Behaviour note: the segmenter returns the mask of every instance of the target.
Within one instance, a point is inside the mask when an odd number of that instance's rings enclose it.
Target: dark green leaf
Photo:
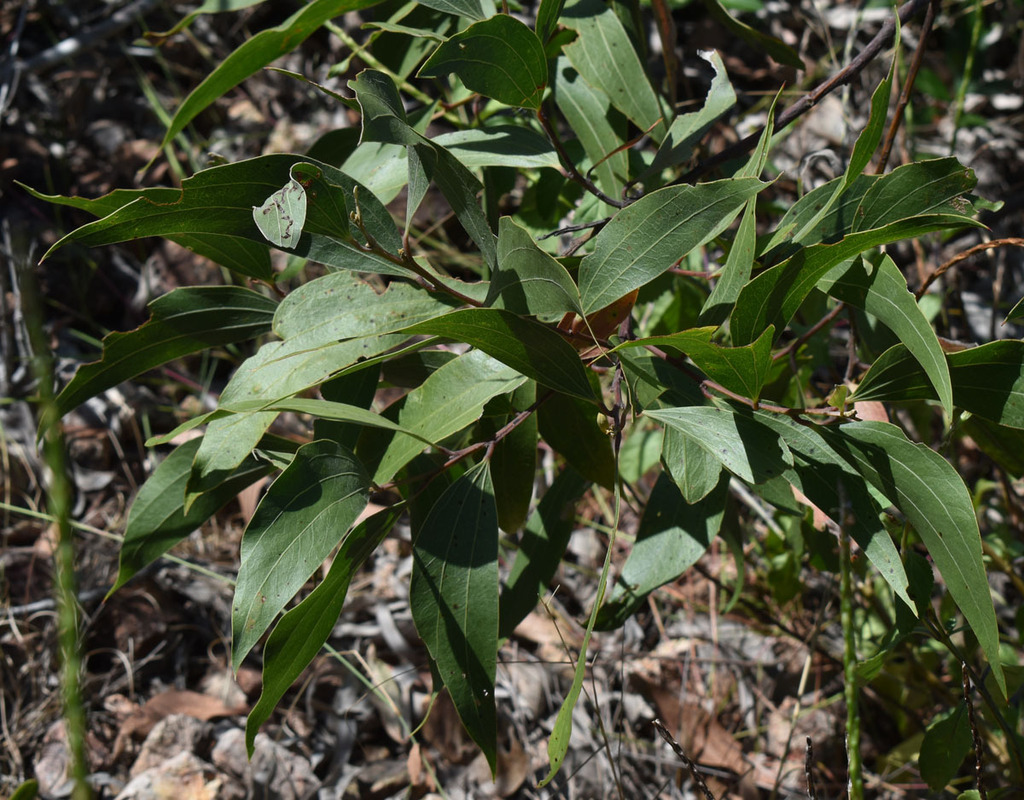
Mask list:
[[[350,452],[331,441],[315,441],[301,447],[292,462],[270,487],[258,506],[242,538],[240,550],[240,564],[232,611],[232,664],[236,670],[279,613],[344,537],[367,504],[369,481],[362,466]]]
[[[907,287],[905,279],[899,269],[887,254],[876,257],[856,259],[851,263],[841,264],[824,276],[818,284],[818,288],[845,303],[864,310],[878,319],[896,334],[925,370],[946,411],[952,413],[953,393],[949,369],[940,344],[927,319]]]
[[[222,507],[237,496],[241,490],[273,471],[273,465],[251,457],[244,459],[224,481],[200,496],[186,514],[184,507],[185,488],[201,439],[195,438],[182,444],[166,457],[143,485],[131,505],[119,558],[119,572],[111,591],[117,590],[140,570],[151,563],[193,532]]]
[[[720,460],[707,451],[696,439],[674,427],[668,427],[665,431],[662,450],[662,458],[665,468],[680,490],[685,501],[690,504],[694,504],[702,500],[718,485],[723,468]]]
[[[657,480],[640,521],[637,538],[608,599],[599,613],[595,628],[604,629],[619,627],[635,612],[651,591],[678,578],[704,554],[720,527],[729,490],[729,477],[720,478],[716,488],[697,504],[688,505],[676,486],[666,474],[662,473]]]
[[[481,0],[430,0],[421,4],[423,5],[458,17],[466,17],[470,19],[479,20],[485,19],[488,15],[484,10]]]
[[[254,291],[237,286],[180,288],[150,302],[150,320],[134,331],[110,334],[104,339],[101,360],[82,366],[56,399],[56,415],[60,417],[90,398],[122,382],[174,359],[212,347],[249,340],[269,330],[276,306],[273,301]]]
[[[407,328],[406,332],[412,334],[432,334],[467,343],[482,350],[493,357],[539,383],[561,392],[590,401],[594,401],[594,394],[579,356],[565,340],[551,329],[537,322],[500,309],[473,308],[461,310]]]
[[[246,725],[246,742],[248,753],[252,757],[255,737],[260,727],[267,720],[282,697],[317,655],[337,623],[353,575],[382,541],[400,516],[400,509],[389,508],[366,519],[346,534],[325,578],[301,603],[283,615],[267,640],[263,654],[263,680],[260,698],[249,714]]]
[[[420,77],[436,77],[454,72],[470,90],[507,105],[535,109],[539,108],[547,80],[547,64],[543,46],[535,33],[523,23],[509,15],[500,14],[488,19],[477,22],[440,45],[418,72]]]
[[[692,438],[727,469],[749,483],[760,483],[780,475],[793,465],[793,457],[784,441],[773,431],[747,413],[730,407],[691,406],[674,408],[648,409],[644,415],[677,429]]]
[[[727,227],[747,200],[756,194],[765,184],[754,178],[724,180],[704,184],[668,187],[649,194],[619,212],[596,238],[593,252],[582,261],[579,274],[579,284],[584,310],[589,314],[606,306],[661,275],[692,250],[715,237]]]
[[[537,470],[537,444],[538,430],[537,415],[532,413],[507,435],[495,445],[490,461],[499,523],[502,530],[511,533],[517,532],[527,519]],[[511,395],[513,413],[523,412],[536,401],[536,384],[530,380]]]
[[[612,488],[615,480],[615,464],[610,438],[597,423],[598,413],[592,404],[561,394],[554,394],[543,403],[538,412],[539,431],[544,440],[584,477],[607,488]]]
[[[951,595],[963,613],[988,659],[996,679],[1005,696],[1005,682],[999,657],[999,638],[993,603],[982,558],[981,538],[969,493],[960,476],[943,458],[925,445],[910,442],[899,428],[887,423],[864,421],[844,425],[826,437],[832,448],[841,454],[903,513],[921,536]]]
[[[546,43],[554,32],[566,0],[541,0],[537,11],[536,28],[536,33],[542,43]]]
[[[921,742],[919,761],[921,776],[933,791],[940,792],[945,789],[955,776],[964,760],[972,749],[973,739],[965,702],[961,701],[952,713],[933,723],[929,726]]]
[[[428,515],[413,544],[413,570],[410,583],[410,601],[414,622],[468,732],[484,753],[494,774],[496,767],[497,734],[494,692],[498,638],[498,526],[493,491],[487,462],[482,462],[457,480],[443,495]]]
[[[504,308],[515,313],[534,316],[561,315],[571,312],[583,315],[578,289],[566,270],[558,261],[540,249],[530,234],[510,217],[501,217],[499,224],[498,253],[498,271],[493,273],[489,293],[489,306]]]
[[[742,41],[754,48],[763,51],[780,64],[786,65],[803,71],[805,67],[802,59],[798,53],[779,39],[752,28],[731,16],[719,0],[704,0],[706,6],[714,18]]]

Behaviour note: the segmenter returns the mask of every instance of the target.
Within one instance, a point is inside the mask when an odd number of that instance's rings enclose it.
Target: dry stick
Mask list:
[[[955,256],[940,266],[926,278],[916,293],[916,299],[920,300],[931,284],[953,266],[980,251],[1007,246],[1013,246],[1024,247],[1024,238],[1016,237],[1008,237],[987,242],[983,242],[970,248]]]
[[[971,686],[968,667],[966,662],[961,661],[962,673],[962,683],[964,699],[967,707],[969,724],[972,734],[975,757],[975,768],[977,788],[981,800],[987,800],[987,792],[982,781],[983,763],[983,745],[977,724],[970,690]]]
[[[850,63],[836,74],[802,97],[791,106],[776,116],[775,129],[780,130],[808,111],[827,95],[839,87],[851,82],[890,41],[894,35],[896,27],[895,18],[890,18],[883,25],[880,31]],[[764,126],[701,163],[672,183],[690,183],[719,165],[752,149],[759,140],[764,130]],[[899,21],[904,23],[918,12],[930,0],[911,0],[898,9]]]
[[[808,800],[817,800],[817,791],[813,771],[814,758],[813,753],[813,743],[811,737],[807,735],[806,742],[804,768],[807,790],[807,794]]]
[[[677,756],[682,762],[689,772],[694,781],[703,793],[706,800],[716,800],[715,796],[709,789],[696,764],[688,758],[680,744],[673,738],[662,722],[658,719],[655,719],[651,722],[658,732],[669,745]]]
[[[928,7],[911,64],[892,119],[888,128],[876,171],[876,175],[883,173],[903,117],[904,111],[909,102],[911,92],[922,62],[925,50],[925,44],[933,24],[939,0],[931,0]]]

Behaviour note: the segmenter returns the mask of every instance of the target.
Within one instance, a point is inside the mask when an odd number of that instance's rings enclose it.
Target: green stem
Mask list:
[[[840,613],[844,647],[843,659],[844,673],[844,693],[847,712],[848,797],[852,800],[864,800],[863,768],[860,749],[861,732],[859,710],[859,693],[857,685],[856,670],[857,659],[854,628],[851,552],[849,535],[844,525],[839,528],[840,559]]]

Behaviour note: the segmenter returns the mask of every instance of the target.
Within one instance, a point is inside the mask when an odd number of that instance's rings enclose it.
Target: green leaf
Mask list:
[[[712,16],[730,32],[748,45],[757,50],[762,50],[780,64],[792,67],[802,71],[806,68],[802,59],[796,51],[778,39],[755,29],[736,19],[729,14],[719,0],[704,0],[705,5]]]
[[[184,507],[185,488],[195,455],[202,441],[197,437],[182,444],[166,457],[143,485],[132,503],[127,520],[124,539],[120,550],[118,576],[109,593],[114,592],[140,571],[189,535],[221,508],[238,495],[240,491],[273,471],[273,465],[251,457],[244,459],[226,479],[199,497],[186,513]]]
[[[279,247],[291,247],[298,239],[305,223],[307,200],[303,186],[292,175],[286,185],[269,196],[260,207],[254,207],[252,212],[254,221],[261,232],[271,243]]]
[[[724,347],[711,342],[710,338],[715,329],[710,327],[692,329],[674,334],[631,340],[620,345],[615,349],[650,345],[676,349],[686,354],[710,378],[729,390],[753,400],[757,400],[773,363],[771,350],[774,330],[770,325],[754,343],[739,347]]]
[[[687,162],[690,158],[694,147],[718,119],[736,104],[736,94],[730,82],[719,52],[698,50],[697,54],[710,64],[715,73],[702,108],[698,111],[676,116],[645,175],[655,174],[668,167]]]
[[[378,0],[315,0],[297,11],[280,25],[257,33],[229,54],[199,86],[188,95],[176,111],[160,146],[161,151],[202,111],[227,92],[277,58],[293,50],[331,18],[374,5]]]
[[[538,414],[539,431],[544,440],[584,477],[609,489],[615,485],[615,463],[610,438],[597,423],[598,413],[592,404],[563,394],[554,394],[541,405]]]
[[[254,291],[240,287],[221,286],[179,288],[149,303],[150,319],[134,331],[110,333],[104,340],[101,360],[82,366],[56,399],[56,418],[61,417],[88,399],[126,380],[180,357],[213,347],[248,340],[268,331],[276,306],[275,302]]]
[[[965,702],[961,701],[952,713],[932,723],[926,731],[920,747],[919,764],[922,777],[933,791],[939,792],[949,785],[974,745]]]
[[[628,117],[642,130],[654,129],[651,134],[654,140],[660,142],[665,135],[667,126],[663,119],[664,113],[628,34],[612,8],[597,0],[576,0],[565,4],[560,20],[563,25],[577,32],[576,40],[563,48],[563,52],[584,80],[610,98],[612,105]]]
[[[510,106],[538,109],[548,80],[546,59],[542,43],[531,29],[512,16],[501,14],[476,23],[442,43],[419,70],[418,77],[437,77],[454,72],[470,90]]]
[[[883,137],[892,87],[894,81],[896,65],[901,56],[899,50],[900,37],[898,32],[895,38],[896,44],[887,77],[877,86],[871,97],[871,111],[868,122],[858,137],[843,177],[843,187],[847,187],[864,172]]]
[[[743,287],[750,279],[753,267],[756,243],[756,222],[755,218],[756,198],[751,198],[747,203],[738,229],[724,266],[710,295],[702,307],[698,321],[703,324],[709,323],[719,325],[727,319]]]
[[[729,491],[729,478],[724,477],[718,481],[716,488],[697,504],[689,505],[669,476],[662,473],[655,484],[640,521],[636,540],[608,599],[599,612],[595,626],[598,630],[607,630],[621,626],[656,588],[675,580],[701,558],[720,528]]]
[[[1024,298],[1022,298],[1011,310],[1007,315],[1004,322],[1009,322],[1024,319]]]
[[[700,444],[698,440],[676,428],[668,427],[665,431],[662,449],[662,460],[665,468],[680,490],[685,501],[690,504],[695,504],[704,499],[719,483],[723,468],[721,462]]]
[[[566,0],[541,0],[537,10],[536,31],[538,37],[542,43],[546,43],[554,32],[556,28]]]
[[[258,701],[249,714],[246,724],[246,746],[251,759],[256,734],[283,696],[317,655],[331,633],[341,612],[352,577],[390,531],[402,512],[393,506],[374,515],[359,524],[343,537],[339,550],[322,582],[298,605],[285,613],[269,636],[263,651],[263,677],[261,693]]]
[[[727,469],[749,483],[761,483],[782,474],[793,465],[793,457],[784,441],[777,434],[746,412],[729,407],[723,408],[711,406],[692,406],[675,408],[649,409],[644,414],[691,437]]]
[[[756,418],[782,436],[794,458],[794,467],[783,476],[820,510],[832,519],[845,521],[850,534],[893,590],[909,607],[913,607],[908,591],[909,581],[902,560],[889,533],[879,519],[880,508],[866,483],[854,467],[832,448],[819,427],[802,424],[780,415],[756,412]]]
[[[518,314],[537,316],[563,315],[570,312],[583,314],[577,287],[563,266],[551,256],[540,249],[530,234],[510,217],[505,216],[499,220],[498,254],[498,270],[492,275],[487,304],[497,308],[503,308]]]
[[[524,169],[561,168],[557,153],[547,138],[535,130],[517,125],[494,125],[489,127],[475,128],[445,133],[432,138],[432,142],[447,149],[466,167],[472,169],[493,166],[506,166]]]
[[[570,129],[578,138],[591,164],[596,184],[604,193],[613,198],[620,196],[629,176],[628,154],[619,148],[626,138],[626,121],[612,107],[608,96],[588,83],[573,67],[563,55],[556,60],[553,95],[558,108],[565,117]]]
[[[412,334],[432,334],[470,344],[539,383],[561,392],[593,402],[594,393],[578,354],[562,337],[551,329],[537,322],[500,309],[472,308],[457,311],[407,328],[406,332]]]
[[[511,533],[517,532],[526,521],[530,508],[537,468],[537,444],[538,430],[537,415],[533,412],[495,445],[490,461],[499,525],[502,530]],[[529,380],[511,396],[513,412],[524,412],[536,401],[536,384]]]
[[[493,397],[510,392],[525,382],[525,378],[515,370],[490,357],[482,350],[473,350],[447,363],[435,371],[418,387],[408,394],[397,421],[410,434],[398,434],[393,438],[375,471],[374,482],[379,485],[391,480],[398,471],[424,449],[424,439],[438,442],[470,425],[480,417],[484,406]]]
[[[910,442],[899,428],[887,423],[864,421],[844,425],[834,432],[827,432],[826,437],[831,447],[842,455],[901,511],[922,538],[952,597],[959,607],[987,657],[997,682],[1005,696],[1006,687],[999,656],[999,638],[993,603],[982,558],[981,538],[969,493],[960,476],[941,456],[924,445]]]
[[[888,255],[881,253],[878,257],[856,259],[851,263],[841,264],[825,275],[818,284],[819,289],[848,304],[864,310],[878,319],[893,332],[915,357],[924,369],[948,413],[952,413],[953,393],[949,368],[940,344],[927,319],[907,287],[906,280],[899,269]]]
[[[487,462],[482,462],[458,479],[439,499],[424,522],[413,545],[413,568],[410,584],[410,601],[414,622],[466,729],[484,753],[494,775],[496,770],[497,738],[494,692],[498,639],[498,527],[493,490]]]
[[[189,27],[196,18],[203,15],[242,10],[263,2],[263,0],[206,0],[201,4],[194,8],[169,30],[161,32],[148,32],[144,35],[148,41],[155,41],[159,43]]]
[[[232,610],[232,664],[236,670],[279,613],[344,537],[366,505],[368,498],[368,479],[362,466],[351,452],[331,441],[315,441],[301,447],[292,462],[272,484],[258,506],[241,540],[239,570]]]
[[[480,0],[431,0],[421,4],[436,10],[459,17],[465,17],[475,20],[482,20],[490,15],[485,11]]]
[[[500,598],[500,621],[499,634],[502,639],[510,637],[518,625],[537,605],[539,597],[557,570],[574,528],[575,508],[589,483],[571,467],[566,467],[556,477],[541,499],[526,525],[521,537],[519,549]]]
[[[579,284],[584,310],[588,314],[606,306],[665,272],[693,249],[711,240],[726,228],[746,201],[757,193],[765,184],[754,178],[724,180],[704,184],[668,187],[649,194],[619,212],[596,238],[593,252],[584,258],[580,266]]]
[[[1024,429],[1024,342],[1017,340],[1000,340],[946,355],[952,386],[953,405],[1002,425],[1017,429]],[[936,393],[920,365],[903,344],[890,348],[877,359],[862,380],[854,395],[856,400],[902,401],[907,400],[936,399]]]

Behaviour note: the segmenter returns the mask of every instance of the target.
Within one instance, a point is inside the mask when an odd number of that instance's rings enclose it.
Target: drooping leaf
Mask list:
[[[499,14],[488,19],[477,22],[440,45],[418,72],[419,77],[436,77],[454,72],[470,90],[508,105],[534,109],[539,107],[547,82],[547,63],[542,43],[531,29],[511,15]]]
[[[731,407],[722,408],[714,406],[692,406],[675,408],[647,409],[645,415],[679,430],[692,438],[726,468],[742,479],[751,483],[760,483],[782,474],[793,465],[793,457],[784,441],[773,431],[747,413]]]
[[[232,664],[236,670],[279,613],[344,537],[367,504],[369,481],[362,466],[352,453],[334,442],[323,440],[309,443],[299,449],[293,461],[272,484],[258,506],[242,538],[240,549],[240,564],[232,611]]]
[[[554,394],[543,403],[538,412],[539,431],[544,440],[585,478],[607,488],[612,488],[615,480],[615,464],[610,437],[601,429],[596,420],[597,413],[592,404],[561,394]]]
[[[493,774],[496,769],[497,732],[494,692],[498,638],[498,523],[488,464],[484,461],[459,478],[441,497],[429,513],[413,543],[413,568],[410,584],[410,601],[414,622],[467,731],[485,754]]]
[[[650,193],[618,213],[596,238],[593,252],[584,258],[580,266],[579,284],[584,310],[588,314],[606,306],[665,272],[693,249],[712,239],[726,228],[747,200],[756,194],[765,184],[754,178],[740,178],[702,184],[669,187]]]
[[[490,461],[499,524],[502,530],[511,533],[518,531],[526,521],[529,511],[536,477],[538,424],[536,413],[531,413],[514,429],[495,445]],[[536,383],[529,381],[513,393],[511,398],[513,412],[525,412],[536,400]]]
[[[90,398],[126,380],[180,357],[212,347],[249,340],[269,330],[276,306],[275,302],[254,291],[238,286],[179,288],[149,303],[150,319],[134,331],[110,334],[103,340],[103,352],[100,360],[80,367],[73,379],[56,398],[56,413],[59,418]]]
[[[271,243],[279,247],[292,247],[293,242],[297,242],[305,223],[306,213],[306,194],[301,184],[292,175],[286,185],[269,196],[260,207],[253,207],[253,219],[260,231]]]
[[[378,0],[315,0],[294,13],[280,25],[257,33],[229,54],[198,87],[189,94],[177,109],[160,146],[161,151],[202,111],[224,94],[277,58],[293,50],[331,18],[374,5]]]
[[[553,94],[556,104],[580,142],[592,165],[593,177],[598,187],[611,198],[618,198],[629,177],[628,157],[626,152],[618,149],[625,138],[626,119],[612,108],[608,96],[588,83],[563,55],[556,60]]]
[[[535,316],[560,315],[571,312],[583,314],[577,287],[563,266],[551,256],[540,249],[530,234],[510,217],[501,217],[499,224],[498,253],[498,271],[493,274],[488,296],[490,305],[520,314]]]
[[[473,350],[449,362],[435,371],[418,387],[410,392],[399,415],[398,421],[404,429],[416,435],[398,434],[392,439],[375,471],[374,480],[378,485],[391,480],[398,471],[424,449],[423,439],[437,442],[475,422],[480,416],[486,403],[495,396],[512,391],[525,382],[525,378],[515,370],[488,356],[483,350]]]
[[[928,376],[947,412],[952,413],[953,393],[949,369],[940,344],[927,319],[907,287],[905,277],[887,254],[881,254],[877,257],[856,259],[851,263],[841,264],[825,275],[818,285],[821,290],[876,317],[892,331],[916,358]]]
[[[910,442],[899,428],[888,423],[864,421],[844,425],[826,435],[831,447],[842,455],[878,490],[900,509],[922,538],[950,593],[978,640],[1005,697],[1006,685],[999,657],[999,638],[993,603],[982,558],[981,538],[969,493],[960,476],[941,456],[926,446]]]
[[[716,488],[698,503],[691,505],[685,501],[672,479],[662,472],[655,485],[640,521],[636,540],[607,601],[599,612],[595,628],[601,630],[619,627],[631,616],[653,590],[678,578],[702,556],[719,530],[728,496],[728,477],[718,480]]]
[[[520,541],[520,546],[500,598],[500,621],[499,634],[502,639],[510,637],[520,622],[536,607],[539,598],[556,571],[574,528],[574,509],[589,483],[571,467],[565,467],[555,478],[527,522]]]
[[[928,728],[921,742],[919,761],[921,776],[933,791],[940,792],[949,785],[972,748],[973,739],[965,702],[961,701],[952,713],[932,723]]]
[[[999,424],[1018,429],[1024,429],[1024,342],[1017,340],[1000,340],[946,355],[952,386],[952,397],[954,405]],[[923,369],[903,344],[890,348],[877,359],[862,380],[854,395],[857,400],[873,400],[886,401],[936,399],[936,393]]]
[[[246,746],[251,759],[257,731],[270,716],[280,700],[317,655],[331,633],[341,612],[352,577],[382,541],[400,516],[400,509],[391,507],[368,518],[346,534],[325,578],[301,603],[284,614],[272,631],[263,649],[263,677],[261,693],[258,701],[249,714],[246,724]]]
[[[578,354],[559,334],[535,321],[500,309],[472,308],[457,311],[407,328],[406,332],[412,334],[433,334],[469,344],[525,375],[548,387],[593,402],[594,394]]]
[[[195,438],[182,444],[166,457],[142,486],[131,505],[120,552],[118,576],[109,593],[114,592],[142,569],[189,535],[246,487],[273,471],[273,464],[248,457],[222,482],[199,497],[186,513],[184,507],[185,487],[191,470],[192,462],[202,440]]]
[[[576,40],[563,48],[563,52],[584,80],[607,95],[613,105],[630,119],[643,131],[655,127],[651,134],[654,140],[661,142],[668,127],[663,119],[664,111],[625,29],[612,8],[597,0],[571,0],[565,4],[560,19],[561,24],[578,32]]]

